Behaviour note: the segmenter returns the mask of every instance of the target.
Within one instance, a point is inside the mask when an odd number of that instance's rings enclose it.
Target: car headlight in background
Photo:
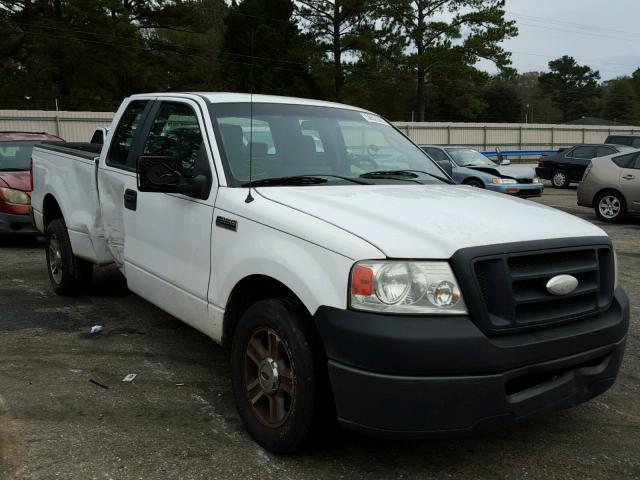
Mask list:
[[[0,196],[8,203],[24,205],[30,205],[30,198],[26,192],[19,190],[4,187],[0,187]]]
[[[538,177],[534,177],[532,181],[532,183],[540,183],[540,179]]]
[[[498,185],[503,184],[517,184],[517,180],[508,178],[497,178],[497,177],[491,179],[491,183],[494,184]]]
[[[390,261],[366,261],[356,263],[352,269],[350,285],[350,305],[352,309],[389,313],[422,314],[467,314],[467,309],[459,287],[449,264],[442,261],[414,262]]]

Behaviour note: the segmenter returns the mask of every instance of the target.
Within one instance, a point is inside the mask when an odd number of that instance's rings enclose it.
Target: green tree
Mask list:
[[[234,90],[300,96],[318,96],[309,68],[310,48],[310,38],[299,30],[294,18],[294,6],[291,0],[245,0],[240,3],[232,6],[225,22],[226,26],[223,47],[219,59],[224,66],[224,81],[227,88]]]
[[[628,77],[621,77],[605,82],[603,88],[604,92],[603,101],[604,102],[602,115],[607,119],[626,124],[636,124],[638,120],[638,97],[635,91],[632,78]]]
[[[372,16],[373,5],[371,0],[297,0],[297,15],[302,19],[304,24],[315,39],[317,46],[326,57],[322,59],[324,64],[328,62],[331,66],[333,81],[333,92],[332,97],[339,101],[343,101],[343,93],[345,85],[345,65],[355,63],[359,54],[371,48],[375,40],[376,30]]]
[[[598,82],[600,75],[598,71],[594,71],[588,66],[578,64],[574,58],[566,55],[558,59],[549,62],[549,72],[539,75],[539,84],[543,91],[551,97],[556,105],[560,108],[563,120],[568,121],[586,115],[594,115],[597,97],[601,94]]]
[[[517,34],[517,29],[514,21],[507,21],[504,16],[505,0],[398,0],[384,3],[380,7],[380,14],[388,20],[395,38],[404,43],[408,54],[406,58],[407,63],[414,73],[416,81],[414,106],[417,121],[424,120],[426,100],[425,89],[429,76],[443,69],[443,65],[452,58],[459,62],[461,58],[466,65],[473,65],[480,59],[490,59],[500,69],[506,69],[510,63],[510,54],[500,46],[500,42]]]
[[[523,106],[521,98],[516,87],[511,83],[502,80],[498,80],[488,84],[481,96],[482,100],[486,103],[487,107],[480,118],[486,121],[493,122],[523,122]]]

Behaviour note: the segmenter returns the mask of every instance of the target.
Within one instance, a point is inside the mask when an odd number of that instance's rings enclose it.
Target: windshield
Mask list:
[[[467,148],[448,148],[447,151],[454,160],[458,166],[464,167],[465,166],[485,166],[496,167],[495,163],[479,152],[473,149]]]
[[[0,171],[24,171],[29,170],[30,166],[31,153],[34,145],[40,142],[20,141],[14,141],[12,142],[0,142]]]
[[[348,179],[360,179],[372,172],[391,172],[384,175],[374,175],[376,184],[380,178],[409,181],[399,171],[412,170],[411,180],[420,183],[444,183],[436,177],[446,178],[446,174],[421,150],[379,116],[347,109],[301,105],[256,103],[229,103],[211,105],[210,110],[229,186],[240,186],[249,181],[249,158],[251,153],[251,178],[254,182],[269,179],[279,179],[296,176],[322,176],[328,182],[353,184],[358,183],[374,183],[370,180],[354,182]]]

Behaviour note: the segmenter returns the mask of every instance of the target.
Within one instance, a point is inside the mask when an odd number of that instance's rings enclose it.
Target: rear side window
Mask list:
[[[128,158],[136,132],[140,125],[148,101],[133,101],[128,106],[122,116],[113,136],[107,160],[107,164],[121,168],[127,168],[127,162]]]
[[[568,155],[569,157],[581,159],[589,159],[594,158],[595,154],[595,147],[591,146],[581,146],[573,149]]]
[[[612,160],[615,164],[622,168],[633,168],[632,165],[636,164],[636,159],[640,157],[637,153],[633,153],[614,157]]]
[[[615,153],[617,152],[613,149],[609,147],[597,147],[595,157],[600,157],[610,155]]]

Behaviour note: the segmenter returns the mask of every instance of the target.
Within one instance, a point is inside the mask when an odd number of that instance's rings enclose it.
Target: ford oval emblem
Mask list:
[[[578,280],[574,276],[563,274],[564,275],[559,275],[552,278],[547,282],[546,287],[547,291],[553,295],[560,296],[567,295],[575,291],[578,285]]]

